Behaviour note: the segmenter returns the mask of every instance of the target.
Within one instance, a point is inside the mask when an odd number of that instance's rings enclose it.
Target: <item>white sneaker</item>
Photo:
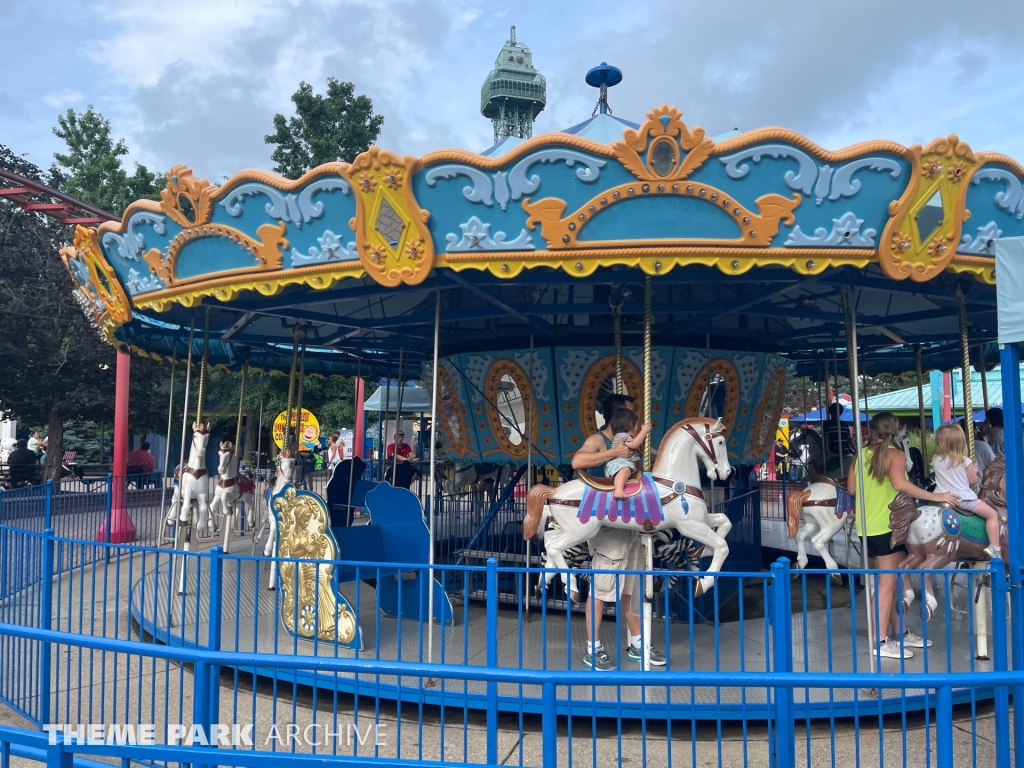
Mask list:
[[[926,641],[907,628],[903,635],[903,643],[904,647],[918,648],[931,647],[933,643],[930,639]]]
[[[877,653],[880,657],[909,659],[913,657],[913,652],[903,647],[899,641],[889,638],[887,638],[878,644],[877,649]]]

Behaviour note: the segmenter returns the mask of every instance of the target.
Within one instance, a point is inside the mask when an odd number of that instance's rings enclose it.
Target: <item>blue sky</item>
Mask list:
[[[61,145],[51,131],[59,112],[92,104],[112,121],[115,135],[126,139],[133,159],[161,172],[179,162],[216,181],[244,167],[272,167],[264,140],[275,112],[291,113],[289,97],[303,79],[321,91],[328,76],[353,81],[386,119],[379,144],[406,154],[451,146],[480,150],[490,145],[491,124],[479,115],[479,89],[513,23],[548,82],[548,107],[537,121],[535,132],[558,130],[590,116],[597,94],[582,81],[587,69],[605,59],[623,69],[624,80],[609,97],[616,115],[639,121],[646,110],[663,102],[680,107],[688,124],[704,126],[710,134],[775,124],[798,130],[829,149],[880,137],[911,145],[954,132],[977,150],[1001,151],[1024,161],[1024,66],[1020,57],[1019,29],[1024,28],[1024,3],[950,0],[766,1],[701,2],[658,0],[499,3],[476,0],[337,0],[329,3],[300,0],[52,1],[0,0],[0,31],[5,61],[0,86],[0,142],[45,168]]]

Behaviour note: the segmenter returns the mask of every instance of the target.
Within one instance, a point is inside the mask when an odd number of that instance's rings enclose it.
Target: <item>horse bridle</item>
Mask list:
[[[716,466],[718,465],[717,452],[715,445],[713,441],[715,437],[722,436],[722,432],[712,432],[706,427],[702,437],[691,423],[682,423],[679,428],[690,436],[701,450],[705,452]]]

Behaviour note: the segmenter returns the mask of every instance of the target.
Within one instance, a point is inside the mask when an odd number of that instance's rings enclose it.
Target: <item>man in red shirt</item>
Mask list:
[[[387,460],[386,475],[391,476],[393,466],[395,470],[392,485],[396,487],[409,488],[415,473],[416,458],[410,445],[404,442],[404,433],[400,431],[395,434],[394,444],[388,445],[386,453]]]
[[[130,452],[127,463],[129,474],[153,473],[156,469],[156,462],[155,458],[150,451],[150,442],[142,442],[139,448]]]

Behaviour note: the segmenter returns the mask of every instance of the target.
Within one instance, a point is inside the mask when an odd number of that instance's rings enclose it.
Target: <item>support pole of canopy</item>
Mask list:
[[[528,409],[526,417],[526,432],[529,437],[526,441],[527,449],[527,469],[525,487],[526,492],[524,498],[528,500],[533,478],[532,465],[532,430],[535,394],[534,385],[534,334],[530,334],[530,352],[528,374],[529,378],[528,387],[529,394]],[[525,617],[528,622],[530,619],[530,586],[529,571],[531,560],[531,539],[526,540],[526,553],[524,579]],[[617,367],[617,382],[621,373]],[[618,333],[618,325],[616,321],[616,330]],[[620,362],[617,355],[617,363]]]
[[[983,406],[986,414],[990,407],[989,395],[988,391],[986,366],[984,348],[984,344],[979,344],[979,361],[983,400]]]
[[[831,457],[826,430],[826,422],[830,388],[829,369],[829,363],[826,356],[823,362],[824,386],[824,399],[819,401],[819,413],[820,421],[819,426],[823,444],[822,474],[827,474],[828,459]]]
[[[185,449],[188,421],[190,388],[195,329],[195,314],[193,311],[190,324],[183,409],[183,413],[178,470],[179,496],[179,504],[181,503],[180,490],[185,460]],[[181,512],[185,511],[190,516],[190,511],[179,509],[173,520],[175,528],[174,536],[175,544],[175,549],[190,549],[189,537],[180,521]],[[177,563],[172,563],[172,579],[176,567],[181,566],[181,573],[178,590],[179,594],[184,591],[184,569],[187,558],[179,555]]]
[[[843,300],[845,312],[848,358],[850,369],[855,428],[855,441],[857,453],[857,471],[856,518],[861,529],[861,565],[866,571],[869,566],[867,558],[868,550],[867,546],[864,468],[862,458],[863,444],[859,415],[860,417],[858,382],[857,340],[856,317],[854,305],[850,300],[848,288],[843,290]],[[876,670],[875,643],[880,632],[872,632],[873,622],[870,577],[864,591],[869,643],[869,656],[870,670],[873,674]]]
[[[354,484],[355,470],[355,462],[356,454],[355,450],[356,439],[353,433],[353,449],[350,461],[349,476],[349,483],[347,499],[348,505],[348,510],[346,514],[348,526],[352,524],[353,513],[352,502],[352,492]],[[359,395],[359,387],[354,386],[353,391],[353,398],[357,416],[355,420],[357,429],[359,425],[358,413],[360,413],[363,404]],[[357,375],[354,384],[360,381],[361,375],[361,357],[357,359]],[[343,443],[339,447],[342,451],[342,459],[344,458],[343,454],[344,448]]]
[[[385,480],[386,472],[386,439],[387,435],[385,426],[390,414],[390,391],[391,371],[389,363],[386,371],[385,392],[385,404],[383,416],[380,426],[380,445],[378,461],[379,472],[381,481]]]
[[[180,473],[185,461],[185,449],[188,421],[190,387],[192,368],[192,361],[194,342],[194,311],[193,314],[189,334],[187,361],[186,364],[186,376],[184,396],[182,425],[178,468]]]
[[[841,420],[837,415],[836,424],[837,446],[837,455],[839,462],[839,471],[840,475],[845,475],[847,469],[845,466],[843,451],[843,442],[841,438]],[[839,384],[839,372],[837,351],[835,342],[833,340],[833,374],[835,403],[839,402],[840,387]],[[851,380],[851,389],[853,388]]]
[[[241,375],[239,402],[232,460],[235,464],[236,472],[236,485],[238,481],[239,467],[243,449],[242,437],[242,428],[248,371],[249,352],[247,348],[244,353],[243,364]],[[229,509],[225,506],[222,511],[224,518],[224,536],[223,549],[225,553],[229,553],[229,540],[234,518],[235,508]]]
[[[703,416],[707,417],[711,417],[712,411],[712,393],[711,389],[712,379],[711,359],[710,350],[710,333],[706,333],[706,384],[705,407]]]
[[[439,342],[439,332],[441,305],[441,292],[439,288],[436,296],[435,313],[431,400],[431,436],[430,447],[431,479],[429,493],[429,517],[428,521],[429,535],[429,543],[428,562],[430,566],[428,582],[428,664],[433,662],[434,573],[433,568],[435,560],[435,505],[437,494],[436,449],[438,386]],[[497,599],[493,594],[489,599]]]
[[[958,287],[957,292],[962,363],[962,399],[969,456],[973,461],[975,454],[974,418],[971,385],[971,372],[969,354],[968,322],[965,298],[962,289]]]
[[[400,355],[398,369],[398,393],[395,434],[401,429],[402,412],[403,390],[403,377],[404,347],[400,347]],[[396,482],[397,469],[398,447],[396,443],[392,464],[392,482]]]
[[[259,470],[261,458],[261,449],[262,427],[264,403],[263,395],[261,393],[257,431],[256,456],[255,466],[252,469],[254,492],[253,498],[258,513],[259,505],[257,500],[263,497],[263,488],[259,482],[260,475]],[[256,541],[256,537],[260,529],[260,521],[254,518],[253,533],[253,553],[255,553]]]
[[[643,386],[644,404],[643,416],[646,421],[652,421],[651,372],[652,362],[653,289],[651,276],[647,275],[645,279],[644,292]],[[645,552],[645,565],[642,639],[643,649],[642,654],[644,671],[650,671],[650,652],[652,641],[653,587],[653,545],[651,533],[646,533],[643,537]],[[643,470],[648,473],[651,469],[651,447],[652,435],[645,440],[643,455]],[[710,369],[710,359],[708,363]]]
[[[168,475],[171,445],[170,441],[173,417],[174,389],[177,355],[176,342],[172,354],[172,362],[170,380],[167,425],[164,455],[163,477],[161,483],[161,495],[160,518],[164,519],[166,511],[166,479]]]
[[[928,461],[928,454],[926,438],[926,428],[925,405],[923,389],[922,349],[920,345],[915,345],[917,383],[919,406],[920,447],[922,456],[923,465],[927,473]]]

